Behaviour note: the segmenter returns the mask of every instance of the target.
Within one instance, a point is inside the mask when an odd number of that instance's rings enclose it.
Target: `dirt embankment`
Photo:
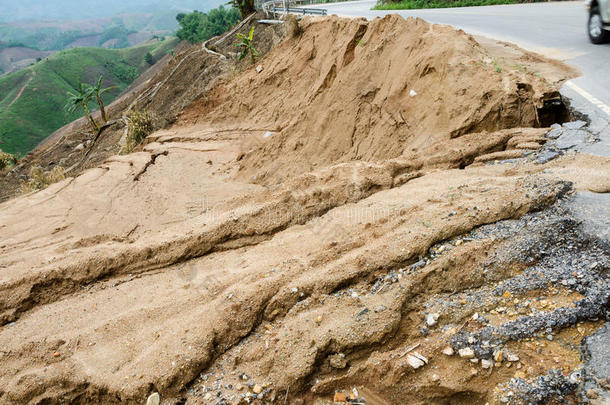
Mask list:
[[[81,175],[0,205],[0,403],[142,403],[156,391],[165,403],[330,403],[344,395],[363,397],[372,404],[527,402],[533,398],[578,400],[577,383],[567,377],[582,364],[578,343],[599,326],[607,305],[609,256],[604,244],[582,231],[566,205],[573,189],[609,191],[610,161],[581,155],[559,156],[568,149],[544,126],[563,118],[564,110],[551,111],[545,101],[557,97],[556,84],[573,73],[570,69],[508,46],[503,59],[462,32],[396,16],[377,20],[309,19],[301,23],[302,34],[284,40],[253,66],[237,72],[189,105],[173,127],[151,134],[136,153],[112,157]],[[188,86],[176,90],[175,98],[162,80],[135,96],[144,105],[160,93],[168,109],[194,96]],[[167,70],[182,74],[184,83],[203,77],[209,65],[193,66],[187,58]],[[548,81],[533,73],[541,67],[553,66]]]

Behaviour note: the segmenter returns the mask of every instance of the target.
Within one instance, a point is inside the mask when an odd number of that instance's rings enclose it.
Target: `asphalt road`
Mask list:
[[[610,121],[610,44],[594,45],[589,42],[586,30],[586,25],[588,16],[582,1],[556,2],[460,8],[383,11],[372,11],[375,0],[357,1],[318,5],[314,7],[326,8],[329,14],[351,17],[365,17],[370,19],[392,13],[397,13],[404,17],[420,17],[428,22],[451,25],[475,35],[482,35],[514,43],[526,49],[537,52],[546,56],[565,61],[578,67],[582,71],[582,76],[569,81],[561,91],[581,104],[586,112],[601,116],[605,127]]]

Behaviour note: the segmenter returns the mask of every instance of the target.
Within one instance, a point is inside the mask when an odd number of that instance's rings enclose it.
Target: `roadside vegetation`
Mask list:
[[[373,9],[374,10],[389,10],[412,9],[439,8],[464,7],[477,6],[483,6],[505,4],[514,4],[520,1],[508,0],[454,0],[456,1],[448,0],[403,0],[398,2],[379,0]]]
[[[225,32],[235,24],[240,21],[240,14],[238,10],[232,7],[228,8],[220,7],[213,9],[206,13],[195,10],[194,12],[189,14],[181,13],[176,16],[180,28],[175,35],[179,38],[194,43],[201,42]]]
[[[119,50],[95,48],[77,48],[59,52],[46,58],[32,66],[7,75],[0,78],[0,148],[7,152],[23,155],[33,149],[38,143],[55,130],[83,115],[78,111],[65,112],[66,93],[77,91],[80,83],[95,83],[102,74],[104,78],[104,87],[114,87],[100,94],[101,99],[106,105],[111,102],[143,72],[150,67],[151,58],[145,56],[150,52],[153,64],[164,56],[179,42],[175,37],[162,42]],[[99,100],[95,96],[88,101],[87,107],[92,111],[99,109]]]

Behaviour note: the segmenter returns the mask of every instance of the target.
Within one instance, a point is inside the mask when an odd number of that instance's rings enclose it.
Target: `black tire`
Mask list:
[[[590,12],[587,27],[588,34],[590,39],[592,43],[597,44],[602,44],[607,42],[610,38],[610,34],[607,30],[603,29],[603,22],[602,18],[598,8],[593,8]]]

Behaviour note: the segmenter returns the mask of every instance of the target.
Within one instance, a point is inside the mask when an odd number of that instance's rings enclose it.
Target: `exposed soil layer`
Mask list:
[[[574,191],[610,191],[610,160],[572,153],[563,137],[568,128],[540,128],[545,101],[556,97],[556,84],[571,74],[570,68],[551,63],[552,81],[521,70],[497,69],[492,55],[464,32],[394,16],[369,22],[334,18],[302,21],[302,34],[286,39],[257,63],[214,85],[199,99],[181,87],[175,101],[163,81],[134,96],[138,104],[164,93],[162,104],[173,111],[188,99],[196,99],[172,127],[149,135],[136,153],[108,158],[102,164],[36,193],[24,195],[0,204],[0,403],[145,403],[150,393],[159,392],[164,403],[324,403],[350,396],[366,399],[368,404],[465,403],[520,403],[561,400],[577,403],[584,394],[579,390],[582,338],[597,331],[607,317],[610,258],[607,244],[584,231],[567,205]],[[182,80],[194,82],[206,72],[183,59]]]

